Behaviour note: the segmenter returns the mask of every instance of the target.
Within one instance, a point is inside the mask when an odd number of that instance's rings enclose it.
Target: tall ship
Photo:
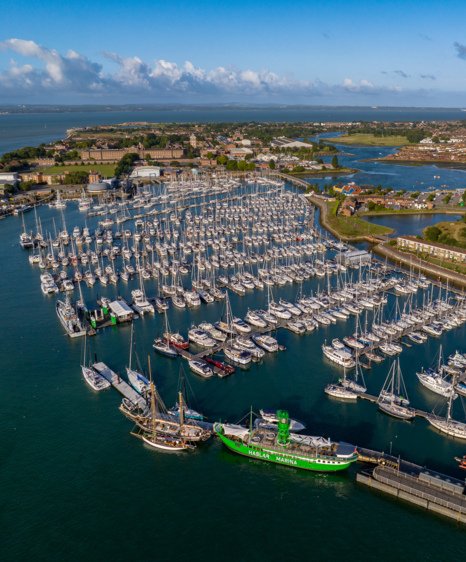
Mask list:
[[[290,433],[290,420],[288,412],[284,410],[278,410],[276,414],[277,420],[277,426],[276,431],[270,427],[253,427],[251,422],[249,428],[238,425],[219,423],[214,423],[214,432],[228,449],[241,455],[265,461],[307,470],[323,472],[334,472],[344,470],[357,460],[358,456],[354,446],[346,443],[337,443],[322,437]]]

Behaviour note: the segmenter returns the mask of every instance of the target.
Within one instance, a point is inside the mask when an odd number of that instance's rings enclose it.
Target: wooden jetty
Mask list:
[[[93,364],[93,368],[108,381],[109,381],[118,392],[133,403],[144,409],[147,405],[146,400],[139,394],[125,381],[113,371],[103,362],[97,362]]]

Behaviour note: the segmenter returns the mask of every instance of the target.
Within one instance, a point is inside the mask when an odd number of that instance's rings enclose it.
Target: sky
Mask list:
[[[218,103],[401,106],[440,107],[466,107],[466,2],[453,0],[435,1],[364,0],[250,1],[198,0],[194,1],[122,0],[2,0],[2,24],[0,28],[0,104],[101,104],[184,103],[214,104]]]

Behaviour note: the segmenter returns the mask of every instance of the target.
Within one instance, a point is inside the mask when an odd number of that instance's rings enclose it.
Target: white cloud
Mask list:
[[[109,70],[105,69],[102,64],[93,61],[73,50],[69,50],[66,54],[41,46],[33,41],[20,39],[8,39],[0,43],[0,49],[12,52],[28,59],[23,66],[13,60],[8,68],[0,72],[0,93],[4,97],[28,92],[35,97],[56,94],[69,99],[73,95],[120,97],[131,95],[153,100],[186,101],[217,99],[239,100],[250,99],[259,99],[271,101],[290,99],[324,98],[334,96],[355,96],[375,95],[385,92],[396,93],[402,89],[395,87],[378,87],[366,79],[356,81],[346,77],[341,85],[331,85],[315,80],[298,80],[266,70],[240,69],[224,65],[211,69],[201,69],[188,60],[181,65],[164,59],[159,59],[149,63],[136,56],[125,57],[115,53],[102,53],[108,62]]]

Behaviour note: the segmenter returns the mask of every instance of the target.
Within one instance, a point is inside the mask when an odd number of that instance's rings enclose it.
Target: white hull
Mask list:
[[[183,444],[177,445],[166,445],[162,443],[152,441],[148,438],[144,436],[142,439],[146,444],[153,448],[154,448],[167,451],[181,451],[186,449],[186,448]]]
[[[443,433],[456,438],[461,439],[466,439],[466,423],[459,422],[455,420],[447,420],[442,418],[438,418],[434,416],[428,416],[427,419],[432,426]]]

